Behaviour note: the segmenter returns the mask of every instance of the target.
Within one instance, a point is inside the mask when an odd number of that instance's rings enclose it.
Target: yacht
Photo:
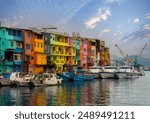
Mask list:
[[[89,69],[89,74],[90,74],[96,78],[99,78],[99,73],[103,71],[103,67],[99,66],[90,66]]]
[[[123,78],[133,78],[137,77],[137,70],[132,66],[120,66],[118,70],[115,74],[116,78],[120,79]]]
[[[115,78],[115,73],[117,69],[117,67],[115,66],[106,66],[102,69],[104,70],[100,72],[100,78],[104,79],[109,78]]]

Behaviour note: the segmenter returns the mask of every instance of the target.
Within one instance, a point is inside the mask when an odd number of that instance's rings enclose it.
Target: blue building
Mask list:
[[[0,27],[0,64],[1,62],[0,67],[0,72],[3,73],[10,73],[15,71],[22,72],[22,68],[23,52],[23,46],[22,31],[19,29],[3,27]]]

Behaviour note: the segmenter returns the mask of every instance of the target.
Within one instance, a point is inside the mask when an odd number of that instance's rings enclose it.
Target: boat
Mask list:
[[[62,79],[57,76],[56,74],[52,73],[45,73],[43,76],[43,82],[42,83],[49,86],[50,85],[60,85],[62,83]]]
[[[24,79],[26,78],[22,76],[20,72],[13,72],[10,76],[11,85],[14,86],[28,87],[32,86],[31,80],[27,79]]]
[[[81,70],[77,70],[76,72],[75,70],[73,77],[74,81],[90,81],[94,79],[94,76],[91,75],[86,72],[88,71]]]
[[[90,73],[93,77],[94,75],[94,78],[99,78],[99,73],[102,72],[103,68],[104,67],[99,66],[90,66],[89,69],[89,75]]]
[[[67,72],[66,72],[59,74],[59,77],[63,79],[65,81],[72,81],[73,80],[73,76],[74,72],[73,71],[69,71]]]
[[[0,87],[5,86],[11,86],[11,81],[7,79],[1,78],[0,81]]]
[[[35,75],[36,74],[31,73],[27,73],[29,74],[25,75],[25,80],[29,80],[34,79]]]
[[[115,77],[115,73],[118,68],[115,66],[104,66],[103,71],[99,73],[100,77],[100,78],[105,79],[112,79],[113,78],[114,79]]]
[[[116,78],[120,79],[123,78],[137,78],[138,77],[137,73],[137,69],[136,71],[135,68],[132,66],[120,66],[118,70],[115,74]]]

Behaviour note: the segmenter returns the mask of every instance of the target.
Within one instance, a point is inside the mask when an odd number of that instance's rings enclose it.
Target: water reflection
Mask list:
[[[117,80],[111,79],[95,80],[91,82],[64,82],[61,86],[37,87],[31,89],[26,87],[13,88],[11,87],[4,87],[0,88],[0,105],[17,105],[28,106],[26,105],[33,106],[46,106],[44,105],[53,106],[72,106],[99,105],[105,106],[110,105],[150,105],[150,101],[149,96],[150,96],[149,89],[150,91],[150,86],[148,86],[149,82],[149,76],[145,76],[137,79],[123,79]]]
[[[56,106],[69,106],[78,105],[76,106],[85,105],[108,105],[109,103],[109,82],[102,82],[98,80],[91,82],[64,82],[62,86],[58,86],[40,87],[36,87],[32,89],[24,87],[17,88],[3,87],[0,90],[0,95],[2,95],[0,99],[0,105],[24,105],[39,106],[43,106],[47,105],[52,106],[58,105]]]

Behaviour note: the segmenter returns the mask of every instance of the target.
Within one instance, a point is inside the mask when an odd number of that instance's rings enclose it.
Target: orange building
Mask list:
[[[45,53],[44,52],[44,42],[43,35],[39,32],[38,32],[31,30],[23,30],[24,46],[24,52],[25,50],[24,55],[24,71],[32,72],[36,74],[42,72],[44,72],[44,67],[47,63],[47,57]]]

